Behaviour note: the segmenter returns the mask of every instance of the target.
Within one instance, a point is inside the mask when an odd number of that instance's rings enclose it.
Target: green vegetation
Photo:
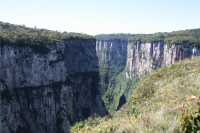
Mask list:
[[[123,71],[124,67],[125,66],[121,66],[117,67],[119,66],[114,66],[102,65],[103,62],[100,58],[99,61],[99,75],[100,75],[102,90],[104,94],[107,90],[108,86],[108,85],[110,81],[109,81],[112,77],[116,77],[117,75]]]
[[[109,119],[106,117],[101,117],[96,114],[93,115],[84,121],[82,121],[75,123],[75,124],[72,128],[71,126],[70,132],[73,132],[71,133],[76,132],[77,128],[81,128],[85,126],[84,125],[96,126],[102,122],[104,121],[108,121]]]
[[[163,41],[169,45],[174,44],[180,44],[188,42],[188,43],[193,44],[196,46],[200,47],[200,29],[190,29],[192,30],[187,30],[177,31],[166,33],[168,32],[163,33],[147,34],[140,34],[131,36],[128,40],[130,42],[136,43],[138,41],[145,43],[143,42],[148,42]]]
[[[108,88],[106,92],[102,98],[105,104],[105,106],[108,111],[111,115],[115,115],[114,114],[122,105],[126,103],[126,101],[130,96],[131,95],[130,93],[133,88],[131,87],[139,81],[139,78],[136,78],[132,79],[126,78],[126,72],[130,72],[129,71],[126,67],[122,72],[115,76],[113,76],[109,79]],[[124,100],[120,98],[124,97]]]
[[[182,116],[180,120],[181,121],[182,131],[187,132],[192,132],[197,133],[197,131],[200,131],[200,97],[198,98],[197,98],[194,96],[190,97],[192,98],[188,98],[188,101],[193,101],[193,102],[192,106],[188,108],[187,106],[183,104],[181,111],[181,114]]]
[[[107,62],[106,61],[104,65],[103,62],[100,58],[99,61],[99,68],[100,74],[101,84],[103,95],[103,100],[105,103],[106,108],[110,114],[115,114],[113,113],[117,110],[119,103],[120,98],[125,92],[127,93],[123,95],[127,98],[128,98],[128,93],[132,90],[132,86],[139,80],[135,79],[131,80],[127,79],[126,80],[124,68],[125,70],[125,64],[121,63],[120,63],[118,58],[114,58],[113,60]],[[162,41],[170,46],[173,44],[180,44],[188,42],[189,44],[193,44],[198,47],[200,48],[200,29],[193,29],[189,30],[186,30],[178,31],[167,33],[143,34],[125,34],[121,33],[117,34],[104,34],[96,35],[97,39],[97,40],[104,41],[114,40],[123,41],[128,41],[133,43],[134,44],[138,42],[138,41],[143,42],[147,42]],[[139,51],[139,61],[143,60],[141,59],[146,59],[144,52],[145,51]],[[157,62],[155,61],[155,57],[152,57],[153,62],[152,63],[154,69],[155,69]],[[107,56],[108,55],[113,53],[108,53],[111,51],[106,51],[103,48],[103,52],[106,52]],[[111,61],[112,63],[113,64],[117,64],[115,65],[109,66]],[[162,64],[163,67],[166,64]],[[120,47],[118,50],[121,51]]]
[[[131,83],[128,82],[132,82],[128,80],[130,79],[125,78],[125,73],[123,74],[119,74],[124,72],[121,71],[124,71],[125,64],[119,62],[118,65],[115,66],[103,65],[103,60],[99,59],[99,69],[100,81],[101,89],[103,93],[103,97],[102,98],[105,104],[106,109],[107,109],[110,114],[114,114],[118,107],[120,97],[122,96],[125,90],[124,86],[125,87],[127,88],[127,83],[128,85],[129,88],[131,84]]]
[[[91,119],[90,122],[80,122],[72,127],[73,131],[72,132],[108,132],[142,132],[147,133],[152,132],[156,133],[165,132],[181,132],[184,125],[182,120],[182,126],[180,122],[179,122],[183,115],[180,114],[180,110],[183,108],[182,104],[189,106],[195,106],[193,102],[186,100],[193,95],[199,94],[200,84],[199,85],[200,77],[200,57],[197,57],[193,59],[187,59],[183,61],[176,63],[170,66],[164,66],[161,68],[159,68],[150,74],[141,78],[133,87],[132,96],[126,104],[118,111],[114,115],[113,119],[106,119],[101,118]],[[192,119],[183,119],[187,124],[187,120],[189,120],[192,125],[192,120],[194,123],[194,127],[198,127],[199,121],[199,114],[197,115],[199,107],[196,106],[191,117],[190,118]],[[190,128],[188,128],[186,123],[185,131]],[[99,119],[102,122],[98,123]]]
[[[128,41],[128,39],[134,34],[131,34],[127,33],[129,34],[122,33],[119,33],[115,34],[102,34],[96,35],[97,40],[104,41],[115,40],[124,41]]]
[[[162,41],[168,44],[168,45],[175,44],[180,44],[188,42],[189,43],[199,47],[200,45],[200,30],[199,28],[197,29],[183,30],[179,31],[167,32],[169,33],[165,32],[161,33],[161,32],[153,34],[127,34],[123,33],[113,34],[102,34],[96,35],[97,39],[102,41],[102,40],[106,41],[111,40],[115,40],[126,41],[133,42],[134,44],[138,41],[143,42],[141,43],[148,42]]]
[[[60,32],[43,29],[38,29],[30,28],[23,26],[0,22],[0,36],[2,39],[1,41],[3,46],[5,44],[7,45],[23,47],[32,46],[32,48],[36,48],[36,52],[38,52],[38,49],[39,51],[41,46],[42,48],[44,44],[55,44],[57,40],[58,41],[61,41],[71,39],[97,39],[93,36],[87,35],[86,34],[74,33],[69,33],[65,32],[61,33]]]

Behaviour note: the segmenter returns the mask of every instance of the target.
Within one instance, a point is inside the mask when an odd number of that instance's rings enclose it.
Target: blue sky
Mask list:
[[[180,30],[200,28],[200,0],[0,0],[0,21],[7,22],[14,24],[24,24],[28,27],[46,28],[47,29],[52,30],[84,33],[88,34],[93,35],[104,33],[108,34],[111,33],[147,33],[164,32],[168,32]]]

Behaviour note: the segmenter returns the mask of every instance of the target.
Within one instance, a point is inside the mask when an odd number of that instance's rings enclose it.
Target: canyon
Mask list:
[[[103,117],[109,114],[114,115],[116,111],[120,109],[132,96],[133,86],[144,76],[154,71],[159,67],[172,65],[177,61],[183,60],[187,58],[191,59],[200,55],[200,47],[190,42],[168,44],[166,41],[151,41],[142,42],[141,39],[131,41],[126,39],[133,36],[127,33],[127,38],[125,34],[121,34],[125,39],[113,38],[115,39],[104,39],[107,35],[103,36],[99,35],[95,37],[86,35],[71,33],[62,33],[50,31],[42,29],[32,29],[4,23],[0,23],[3,30],[0,30],[1,80],[1,112],[0,116],[1,122],[1,133],[41,132],[51,133],[70,132],[70,128],[77,122],[82,121],[92,116],[98,116]]]
[[[200,50],[193,45],[188,43],[167,45],[169,44],[162,42],[164,41],[150,42],[143,43],[139,41],[135,43],[126,41],[114,40],[100,40],[99,41],[97,37],[96,46],[97,56],[99,57],[100,63],[99,65],[103,68],[106,67],[110,67],[106,74],[103,74],[102,78],[103,82],[102,83],[103,99],[105,103],[106,107],[109,111],[112,114],[122,106],[131,97],[131,93],[132,87],[135,83],[129,83],[133,81],[132,80],[140,78],[142,76],[152,72],[159,67],[173,64],[177,61],[183,60],[187,58],[193,58],[200,55]],[[108,73],[115,70],[116,75],[108,77]]]
[[[94,40],[75,39],[62,42],[58,42],[54,45],[45,44],[45,48],[49,50],[48,54],[36,53],[31,47],[15,47],[4,44],[1,48],[1,111],[2,132],[69,132],[70,126],[77,121],[83,120],[94,114],[105,116],[106,112],[104,102],[115,111],[119,109],[127,100],[131,96],[127,95],[131,92],[131,86],[123,88],[123,85],[120,89],[116,86],[113,88],[106,87],[102,91],[100,85],[98,57],[102,67],[109,66],[109,67],[120,68],[115,75],[116,77],[121,74],[129,81],[135,78],[151,72],[163,65],[170,65],[177,61],[183,60],[187,58],[193,58],[200,55],[199,49],[188,43],[177,45],[175,44],[170,47],[163,42],[142,43],[138,42],[134,44],[130,42],[117,40],[103,41],[96,40],[96,45]],[[108,96],[108,90],[117,92],[108,97],[113,97],[110,101],[105,98],[103,103],[102,97]],[[107,84],[110,85],[111,80],[107,78]]]
[[[40,53],[36,53],[29,47],[15,47],[4,44],[1,48],[1,128],[1,133],[18,132],[46,132],[50,133],[57,132],[69,132],[70,126],[77,121],[83,120],[92,115],[97,114],[100,116],[106,116],[106,111],[101,98],[102,96],[99,84],[99,80],[98,60],[95,49],[95,40],[74,39],[72,40],[67,40],[63,42],[58,42],[54,45],[50,45],[46,44],[44,47],[50,51],[46,54]]]

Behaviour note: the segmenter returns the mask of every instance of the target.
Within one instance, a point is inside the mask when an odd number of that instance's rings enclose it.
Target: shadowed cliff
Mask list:
[[[17,35],[22,33],[15,32],[15,34],[8,29],[13,28],[20,28],[15,31],[23,30],[27,32],[26,38],[29,34],[33,34],[28,30],[35,30],[22,27],[21,28],[14,25],[5,24],[1,31],[3,45],[1,47],[1,95],[2,93],[1,102],[1,132],[46,132],[50,133],[59,132],[69,132],[70,126],[78,120],[83,120],[93,114],[97,114],[103,117],[106,113],[105,108],[102,104],[102,96],[99,84],[99,75],[98,60],[95,49],[95,39],[87,39],[79,37],[68,38],[63,40],[50,43],[45,43],[49,40],[43,41],[39,44],[34,43],[30,45],[25,39],[23,45],[20,45],[20,41],[16,39],[11,42],[12,38],[7,38],[4,33]],[[40,31],[40,30],[35,33],[43,32],[43,36],[48,38],[48,34],[51,34],[51,31]]]

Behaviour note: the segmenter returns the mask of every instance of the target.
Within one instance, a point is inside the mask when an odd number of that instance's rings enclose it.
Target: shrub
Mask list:
[[[197,133],[197,131],[200,131],[200,96],[198,99],[194,96],[190,97],[192,98],[188,98],[188,101],[190,101],[194,102],[190,108],[189,108],[185,105],[183,104],[181,111],[181,114],[182,116],[180,120],[181,122],[181,127],[182,131],[186,132],[187,133],[192,132]]]

